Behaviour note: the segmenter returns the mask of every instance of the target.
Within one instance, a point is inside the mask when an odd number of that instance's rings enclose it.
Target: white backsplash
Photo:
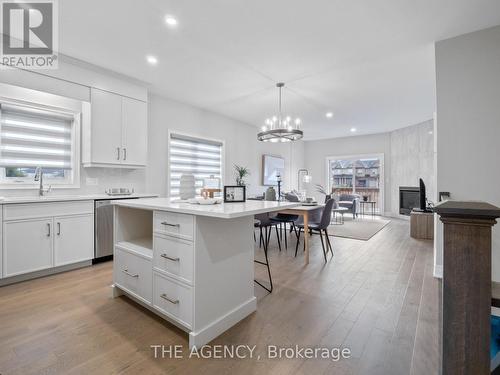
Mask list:
[[[99,194],[104,193],[106,189],[116,187],[133,188],[136,193],[145,193],[146,173],[145,169],[137,169],[107,168],[81,168],[80,173],[80,188],[71,188],[61,189],[55,188],[48,194],[53,195],[70,195]],[[0,189],[0,196],[8,197],[15,196],[34,196],[38,195],[38,187],[31,189]],[[87,184],[87,179],[94,180],[88,185]],[[97,186],[93,183],[97,181]]]

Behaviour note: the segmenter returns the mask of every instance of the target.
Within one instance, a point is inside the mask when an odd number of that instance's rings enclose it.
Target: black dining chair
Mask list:
[[[297,233],[294,222],[300,217],[297,215],[278,213],[275,217],[271,217],[271,221],[276,222],[279,226],[279,231],[281,240],[283,241],[283,231],[284,233],[284,239],[285,249],[287,249],[287,230],[286,225],[289,224],[290,226],[290,233],[293,229],[297,235]],[[285,199],[290,202],[300,202],[299,197],[294,194],[288,193],[285,195]]]
[[[316,231],[319,232],[325,261],[325,264],[327,261],[327,252],[330,251],[333,257],[333,252],[329,237],[327,228],[330,224],[333,206],[335,202],[335,199],[330,199],[325,205],[319,222],[310,222],[308,226],[312,232]],[[298,231],[295,255],[297,256],[298,247],[300,242],[300,235],[304,229],[304,223],[296,223],[297,228],[299,229]],[[325,241],[323,240],[323,231],[326,237]],[[327,247],[325,249],[325,242]]]
[[[254,216],[254,228],[259,228],[260,235],[259,236],[259,246],[263,246],[264,250],[265,262],[254,259],[254,262],[258,264],[265,265],[267,268],[269,280],[270,287],[265,286],[260,282],[254,278],[254,282],[266,290],[270,293],[272,293],[273,285],[268,256],[268,248],[271,235],[273,227],[275,228],[278,244],[279,249],[281,252],[281,246],[280,237],[278,231],[278,223],[272,221],[268,215],[269,214],[259,214]]]

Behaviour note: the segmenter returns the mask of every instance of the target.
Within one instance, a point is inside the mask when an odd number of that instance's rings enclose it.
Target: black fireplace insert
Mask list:
[[[399,213],[403,215],[410,215],[412,209],[420,207],[420,191],[419,187],[399,187]]]

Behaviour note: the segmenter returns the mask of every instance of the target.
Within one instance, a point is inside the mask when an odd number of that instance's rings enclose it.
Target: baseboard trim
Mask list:
[[[92,264],[92,260],[85,260],[77,263],[54,267],[47,269],[14,276],[4,278],[0,280],[0,286],[3,286],[34,279],[52,275],[73,270],[93,265]]]
[[[441,265],[434,265],[434,270],[433,275],[435,278],[442,279],[443,277],[443,266]]]
[[[221,317],[200,330],[196,332],[189,332],[189,348],[200,347],[208,343],[249,315],[255,311],[257,307],[256,302],[256,298],[255,296],[250,299]]]

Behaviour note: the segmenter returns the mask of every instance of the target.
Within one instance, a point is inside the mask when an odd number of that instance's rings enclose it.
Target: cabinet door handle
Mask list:
[[[175,300],[170,299],[167,295],[163,293],[159,296],[164,299],[173,304],[177,304],[179,303],[179,299]]]
[[[164,258],[175,262],[179,262],[180,260],[180,258],[178,257],[175,258],[171,257],[164,253],[164,254],[159,255]]]
[[[61,235],[61,224],[59,221],[57,224],[58,230],[57,235]]]
[[[122,272],[129,276],[134,278],[138,278],[139,276],[139,274],[132,274],[128,272],[128,269],[124,269],[123,271],[122,269]]]
[[[127,153],[126,148],[123,148],[123,160],[126,160],[127,158]]]
[[[120,147],[115,148],[117,149],[117,160],[120,160]]]
[[[49,223],[47,223],[47,227],[48,231],[47,233],[47,237],[50,237],[51,235],[51,224]]]
[[[161,222],[162,225],[174,227],[180,227],[180,224],[176,224],[170,223],[163,221],[165,222]]]

